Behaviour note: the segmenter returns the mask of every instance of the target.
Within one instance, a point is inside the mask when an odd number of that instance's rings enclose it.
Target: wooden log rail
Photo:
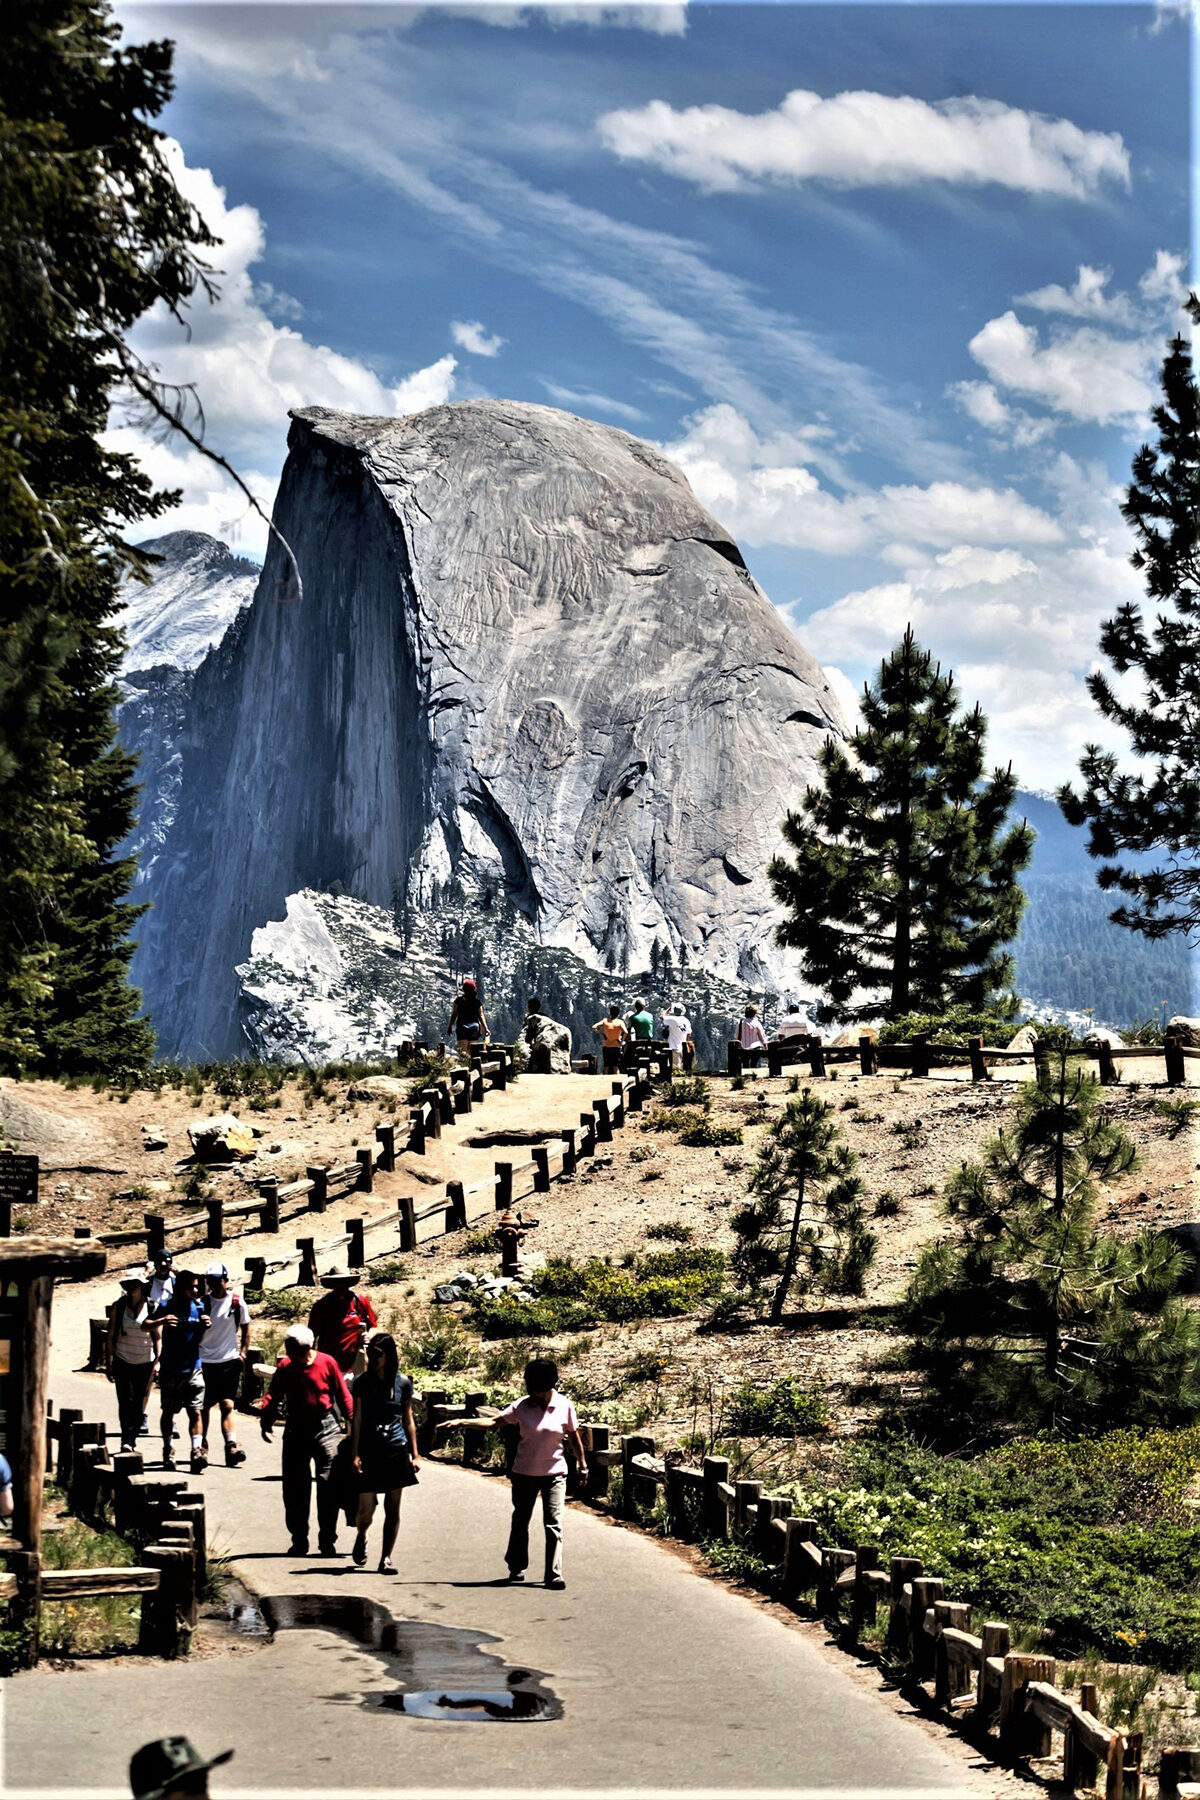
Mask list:
[[[40,1558],[11,1543],[0,1549],[12,1566],[0,1579],[0,1600],[16,1599],[26,1617],[33,1619],[36,1644],[41,1607],[51,1603],[128,1594],[142,1595],[138,1648],[145,1653],[173,1657],[186,1650],[198,1618],[198,1599],[208,1571],[204,1496],[187,1491],[187,1477],[146,1475],[139,1452],[109,1453],[104,1423],[86,1421],[78,1409],[63,1408],[56,1417],[50,1402],[47,1420],[47,1471],[54,1474],[72,1514],[130,1539],[141,1562],[130,1566],[53,1569],[42,1567]]]
[[[885,1640],[889,1655],[906,1660],[911,1684],[949,1722],[962,1721],[1007,1763],[1050,1756],[1055,1733],[1061,1738],[1065,1786],[1099,1790],[1106,1800],[1141,1800],[1142,1735],[1100,1723],[1095,1686],[1084,1682],[1077,1699],[1056,1689],[1054,1658],[1011,1651],[1009,1625],[989,1620],[972,1632],[971,1606],[947,1599],[940,1579],[926,1575],[919,1559],[895,1555],[885,1567],[877,1546],[845,1548],[821,1544],[816,1520],[793,1517],[791,1497],[764,1494],[758,1481],[729,1481],[729,1460],[708,1456],[699,1469],[656,1454],[655,1440],[639,1435],[614,1436],[606,1425],[580,1422],[590,1462],[585,1497],[608,1505],[611,1471],[621,1470],[619,1516],[635,1522],[665,1490],[667,1534],[706,1541],[740,1539],[776,1568],[781,1596],[794,1606],[806,1595],[819,1615],[833,1621],[845,1648],[859,1646],[864,1627],[886,1618]],[[1159,1800],[1200,1800],[1200,1751],[1168,1749],[1163,1751]],[[451,1405],[443,1392],[420,1395],[426,1441],[436,1421],[490,1416],[481,1396],[467,1396],[468,1405]]]
[[[875,1075],[882,1069],[907,1069],[916,1078],[927,1078],[933,1068],[970,1067],[972,1082],[989,1080],[992,1067],[1042,1061],[1050,1052],[1051,1046],[1039,1043],[1032,1052],[985,1046],[979,1037],[970,1038],[966,1047],[921,1041],[880,1045],[864,1034],[856,1046],[825,1047],[816,1037],[797,1038],[767,1045],[768,1074],[778,1077],[786,1070],[806,1063],[813,1078],[824,1077],[830,1064],[858,1063],[861,1074]],[[1110,1047],[1102,1042],[1091,1051],[1081,1048],[1075,1053],[1097,1061],[1102,1086],[1119,1081],[1118,1065],[1125,1061],[1156,1060],[1165,1064],[1166,1086],[1186,1084],[1188,1061],[1200,1061],[1200,1048],[1187,1047],[1172,1033],[1161,1046]],[[728,1073],[741,1074],[745,1058],[735,1039],[727,1047]]]

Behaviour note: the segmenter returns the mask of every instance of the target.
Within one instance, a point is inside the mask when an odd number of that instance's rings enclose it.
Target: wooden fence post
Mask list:
[[[588,1496],[596,1501],[606,1501],[609,1493],[611,1472],[607,1466],[602,1466],[589,1454],[587,1490]],[[607,1451],[610,1446],[610,1426],[593,1424],[586,1427],[589,1451]]]
[[[607,1102],[603,1099],[598,1099],[593,1104],[593,1113],[595,1125],[595,1135],[597,1141],[606,1143],[612,1141],[613,1131],[613,1125],[612,1116]]]
[[[398,1199],[400,1246],[401,1251],[412,1251],[416,1246],[415,1202],[411,1197],[403,1196]]]
[[[876,1590],[866,1579],[868,1573],[880,1567],[880,1552],[876,1547],[858,1546],[855,1553],[856,1580],[852,1596],[851,1623],[855,1642],[860,1637],[863,1624],[875,1622],[877,1610]]]
[[[730,1463],[727,1458],[705,1457],[702,1464],[703,1487],[702,1492],[702,1536],[723,1541],[730,1537],[729,1510],[719,1491],[721,1484],[729,1481]]]
[[[982,1649],[977,1692],[976,1716],[985,1729],[989,1727],[992,1708],[992,1678],[987,1666],[990,1659],[1003,1659],[1008,1653],[1010,1646],[1010,1628],[1005,1622],[987,1621],[981,1628]],[[997,1686],[995,1696],[997,1706],[1000,1692]]]
[[[443,1125],[454,1125],[456,1114],[455,1100],[450,1081],[444,1078],[435,1084],[435,1090],[439,1096],[439,1106],[440,1114]]]
[[[1166,1079],[1169,1086],[1182,1085],[1186,1080],[1186,1061],[1184,1057],[1181,1040],[1176,1034],[1167,1034],[1164,1043],[1164,1050],[1166,1069]]]
[[[922,1079],[928,1078],[930,1071],[930,1048],[927,1040],[919,1037],[913,1040],[910,1048],[911,1052],[911,1072],[914,1078]]]
[[[1096,1784],[1100,1762],[1094,1751],[1085,1744],[1077,1730],[1073,1728],[1064,1733],[1063,1758],[1063,1783],[1070,1789],[1093,1788]],[[1080,1704],[1084,1712],[1098,1719],[1098,1689],[1095,1683],[1081,1683]],[[1170,1750],[1163,1749],[1159,1790],[1160,1800],[1178,1800],[1174,1787],[1164,1787],[1164,1777],[1169,1769]],[[1197,1755],[1196,1770],[1200,1773],[1200,1753],[1183,1753]]]
[[[546,1145],[531,1147],[531,1158],[535,1164],[534,1177],[534,1193],[549,1193],[551,1185],[549,1169],[549,1150]]]
[[[386,1172],[394,1171],[396,1158],[395,1147],[395,1126],[388,1123],[376,1125],[375,1136],[380,1148],[379,1167]]]
[[[763,1483],[752,1480],[745,1479],[734,1482],[735,1496],[734,1501],[734,1523],[736,1534],[744,1533],[749,1527],[748,1509],[752,1506],[756,1506],[762,1491]]]
[[[442,1133],[442,1121],[440,1096],[435,1088],[424,1088],[420,1096],[422,1104],[426,1111],[426,1128],[427,1136],[440,1140]]]
[[[260,1230],[265,1233],[277,1233],[280,1229],[278,1192],[280,1184],[277,1177],[269,1177],[261,1180],[257,1185],[261,1203],[259,1208]]]
[[[1099,1078],[1102,1085],[1112,1085],[1117,1083],[1118,1077],[1116,1066],[1112,1052],[1112,1047],[1103,1039],[1098,1042],[1097,1055],[1099,1066]]]
[[[826,1073],[826,1066],[823,1046],[819,1037],[814,1035],[809,1037],[806,1041],[806,1052],[809,1062],[811,1075],[815,1078],[824,1077]]]
[[[878,1071],[878,1056],[876,1044],[869,1035],[864,1033],[859,1037],[859,1051],[860,1071],[863,1076],[875,1075]]]
[[[356,1185],[357,1190],[368,1193],[373,1192],[373,1182],[374,1160],[373,1153],[370,1148],[356,1150],[355,1155],[359,1168],[359,1173]]]
[[[793,1503],[790,1498],[779,1496],[762,1496],[758,1502],[754,1538],[755,1551],[767,1561],[778,1560],[775,1549],[776,1535],[771,1528],[776,1519],[785,1520],[791,1514]]]
[[[840,1595],[837,1583],[842,1573],[854,1564],[854,1551],[827,1547],[822,1549],[822,1564],[815,1601],[817,1612],[823,1616],[830,1615],[837,1618]]]
[[[40,1652],[41,1584],[41,1559],[35,1551],[10,1551],[7,1555],[7,1567],[17,1578],[17,1596],[12,1605],[11,1618],[23,1637],[18,1652],[19,1665],[30,1669],[36,1666]]]
[[[313,1184],[308,1199],[308,1209],[319,1214],[326,1212],[328,1201],[328,1174],[326,1166],[311,1166],[306,1168],[306,1179]]]
[[[1001,1686],[999,1728],[1000,1746],[1007,1758],[1014,1759],[1023,1755],[1039,1756],[1049,1754],[1051,1730],[1026,1708],[1026,1689],[1031,1680],[1053,1683],[1056,1669],[1055,1659],[1047,1657],[1010,1653],[1005,1656]]]
[[[472,1110],[472,1076],[470,1068],[462,1076],[462,1080],[451,1079],[451,1084],[454,1095],[454,1104],[456,1116],[470,1114]]]
[[[447,1216],[446,1225],[448,1231],[466,1228],[467,1222],[464,1184],[460,1182],[449,1182],[447,1186]]]
[[[495,1210],[502,1211],[511,1207],[513,1198],[513,1164],[509,1162],[496,1162],[495,1167]]]
[[[266,1258],[259,1256],[252,1256],[244,1259],[244,1265],[247,1272],[246,1286],[252,1289],[265,1290],[266,1268]]]
[[[307,1287],[316,1286],[318,1279],[318,1272],[315,1251],[315,1237],[297,1237],[296,1245],[301,1254],[300,1264],[297,1276],[297,1285]]]
[[[942,1579],[921,1576],[913,1579],[911,1589],[910,1627],[911,1631],[911,1658],[914,1674],[918,1680],[927,1680],[934,1670],[935,1654],[934,1638],[925,1629],[926,1614],[944,1594],[944,1583]]]
[[[144,1224],[147,1236],[147,1249],[150,1256],[166,1248],[166,1242],[165,1219],[159,1215],[146,1213],[144,1217]]]
[[[627,1108],[629,1112],[638,1113],[642,1111],[648,1083],[646,1082],[644,1068],[640,1065],[635,1072],[635,1078],[627,1093]]]
[[[623,1081],[613,1081],[611,1089],[611,1096],[608,1109],[611,1123],[617,1128],[622,1128],[625,1123],[625,1086]]]
[[[976,1083],[988,1080],[989,1074],[983,1050],[983,1036],[973,1036],[968,1039],[972,1082]]]
[[[347,1247],[347,1266],[351,1269],[361,1269],[366,1261],[364,1237],[364,1220],[360,1217],[346,1220],[349,1241]]]
[[[563,1175],[574,1174],[577,1159],[576,1146],[576,1128],[562,1128],[559,1133],[563,1144]]]
[[[621,1439],[623,1484],[622,1489],[622,1516],[635,1521],[638,1514],[637,1485],[639,1479],[632,1467],[633,1458],[638,1455],[654,1455],[655,1439],[640,1435],[629,1435]]]
[[[594,1113],[581,1113],[578,1139],[576,1148],[578,1157],[589,1157],[594,1154],[596,1142],[596,1122]]]
[[[425,1108],[421,1107],[409,1112],[409,1133],[407,1149],[410,1153],[422,1155],[426,1152]]]
[[[1158,1795],[1160,1800],[1178,1800],[1178,1789],[1180,1782],[1194,1783],[1200,1780],[1200,1749],[1170,1747],[1161,1750]]]
[[[924,1566],[920,1559],[909,1557],[892,1557],[889,1564],[891,1586],[889,1623],[886,1642],[889,1648],[902,1655],[909,1654],[913,1633],[912,1615],[903,1605],[903,1587],[921,1577]]]
[[[782,1055],[782,1045],[771,1041],[768,1045],[767,1055],[769,1076],[778,1077],[782,1075],[783,1068]],[[738,1057],[738,1068],[735,1072],[731,1067],[731,1073],[742,1073],[743,1058],[739,1048]]]
[[[448,1402],[449,1396],[445,1390],[426,1390],[422,1397],[423,1403],[422,1416],[418,1424],[418,1444],[421,1455],[428,1455],[432,1447],[435,1408]]]
[[[207,1225],[205,1243],[208,1248],[222,1248],[224,1244],[224,1202],[219,1198],[206,1201]]]
[[[736,1039],[727,1041],[727,1071],[729,1075],[735,1077],[741,1075],[743,1071],[743,1063],[741,1046]]]
[[[57,1477],[57,1485],[65,1490],[69,1483],[72,1450],[71,1431],[74,1424],[82,1421],[84,1415],[80,1409],[63,1407],[59,1411]]]

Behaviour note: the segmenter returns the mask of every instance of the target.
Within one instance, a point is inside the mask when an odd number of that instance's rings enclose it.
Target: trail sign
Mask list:
[[[0,1237],[10,1237],[13,1207],[36,1207],[38,1198],[39,1162],[37,1156],[4,1151],[0,1153]]]

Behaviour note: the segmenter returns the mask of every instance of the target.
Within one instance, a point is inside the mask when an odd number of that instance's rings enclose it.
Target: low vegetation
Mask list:
[[[630,1268],[615,1268],[606,1260],[594,1259],[578,1264],[569,1259],[553,1259],[529,1278],[532,1300],[480,1296],[473,1304],[474,1319],[484,1338],[548,1336],[605,1321],[622,1322],[640,1318],[679,1316],[695,1312],[703,1301],[724,1289],[727,1260],[719,1250],[682,1247],[669,1251],[650,1252],[635,1260]]]

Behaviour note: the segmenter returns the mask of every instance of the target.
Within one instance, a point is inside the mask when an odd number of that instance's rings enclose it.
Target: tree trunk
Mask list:
[[[800,1218],[805,1192],[805,1176],[801,1173],[798,1189],[785,1265],[773,1299],[768,1322],[775,1324],[781,1323],[786,1298],[795,1274],[798,1255],[798,1245],[800,1226]]]

